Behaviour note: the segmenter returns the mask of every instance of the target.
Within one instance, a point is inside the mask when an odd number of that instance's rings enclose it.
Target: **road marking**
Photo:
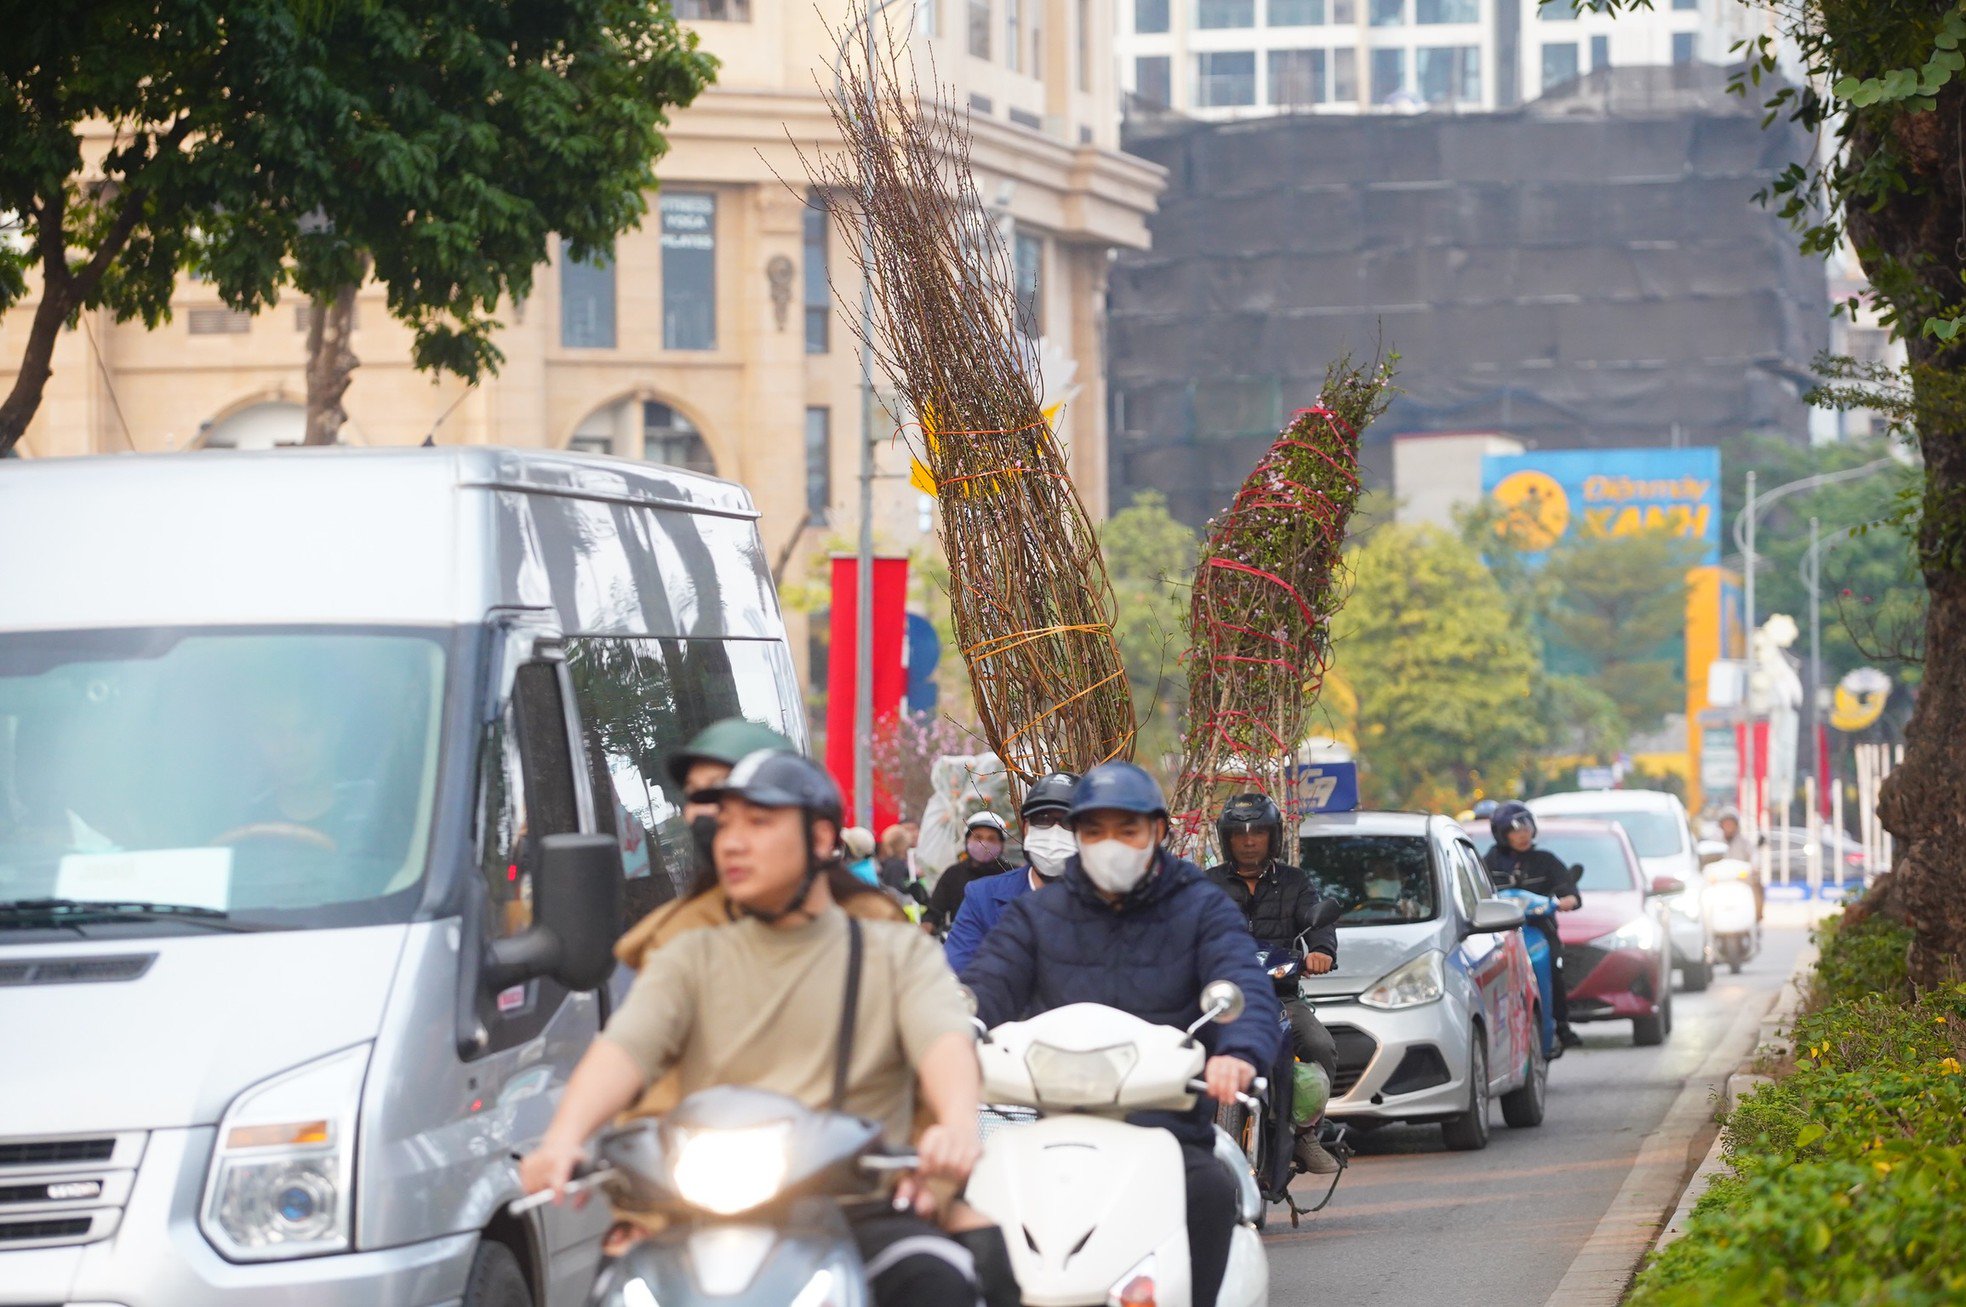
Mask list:
[[[1685,1179],[1691,1144],[1713,1117],[1715,1095],[1727,1077],[1754,1050],[1763,1018],[1779,995],[1771,991],[1762,1003],[1748,1002],[1736,1009],[1733,1021],[1687,1081],[1660,1124],[1643,1142],[1630,1172],[1606,1212],[1547,1301],[1546,1307],[1613,1307],[1621,1301],[1638,1264],[1673,1209]]]

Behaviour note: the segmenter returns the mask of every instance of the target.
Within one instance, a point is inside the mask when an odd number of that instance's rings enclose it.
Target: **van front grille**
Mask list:
[[[28,1241],[41,1242],[53,1240],[72,1242],[72,1236],[89,1234],[94,1223],[90,1218],[73,1219],[0,1222],[0,1244],[15,1244]]]
[[[131,981],[142,977],[156,960],[157,954],[152,953],[78,957],[59,957],[0,963],[0,986],[89,983],[115,983]]]
[[[115,1232],[131,1193],[146,1140],[143,1131],[103,1136],[0,1139],[0,1248],[13,1249],[61,1247],[103,1240]]]
[[[115,1150],[117,1139],[109,1138],[0,1142],[0,1168],[94,1162],[110,1160]]]

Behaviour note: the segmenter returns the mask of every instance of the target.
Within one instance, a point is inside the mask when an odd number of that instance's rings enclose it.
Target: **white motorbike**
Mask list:
[[[1706,886],[1703,897],[1717,959],[1727,964],[1732,974],[1739,974],[1746,962],[1758,952],[1760,940],[1752,881],[1757,872],[1750,863],[1736,859],[1720,859],[1705,867]]]
[[[1203,991],[1203,1016],[1186,1031],[1153,1024],[1101,1004],[1074,1004],[991,1030],[980,1045],[985,1101],[1037,1109],[1038,1120],[994,1132],[967,1188],[969,1203],[1002,1227],[1026,1307],[1267,1307],[1267,1263],[1256,1227],[1263,1205],[1246,1156],[1218,1127],[1215,1156],[1236,1179],[1239,1206],[1227,1272],[1214,1305],[1192,1304],[1182,1149],[1166,1130],[1128,1125],[1123,1118],[1137,1111],[1189,1111],[1203,1090],[1204,1050],[1192,1034],[1209,1021],[1234,1021],[1244,1009],[1243,994],[1233,983],[1218,980]],[[1245,1105],[1258,1108],[1261,1100],[1244,1095]]]

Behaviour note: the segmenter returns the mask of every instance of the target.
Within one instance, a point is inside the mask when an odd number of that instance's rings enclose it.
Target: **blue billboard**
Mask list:
[[[1483,493],[1494,499],[1502,515],[1497,532],[1524,553],[1538,555],[1565,539],[1627,536],[1663,529],[1702,546],[1700,566],[1717,566],[1721,556],[1722,521],[1719,449],[1706,448],[1567,450],[1483,456]]]

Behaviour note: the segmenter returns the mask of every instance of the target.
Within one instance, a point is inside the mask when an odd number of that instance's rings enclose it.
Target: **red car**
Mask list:
[[[1549,818],[1540,821],[1535,842],[1574,869],[1580,868],[1581,907],[1558,915],[1571,1023],[1630,1019],[1635,1045],[1662,1044],[1672,1029],[1671,957],[1665,896],[1685,889],[1678,880],[1665,876],[1648,885],[1637,854],[1621,827],[1610,821]]]

